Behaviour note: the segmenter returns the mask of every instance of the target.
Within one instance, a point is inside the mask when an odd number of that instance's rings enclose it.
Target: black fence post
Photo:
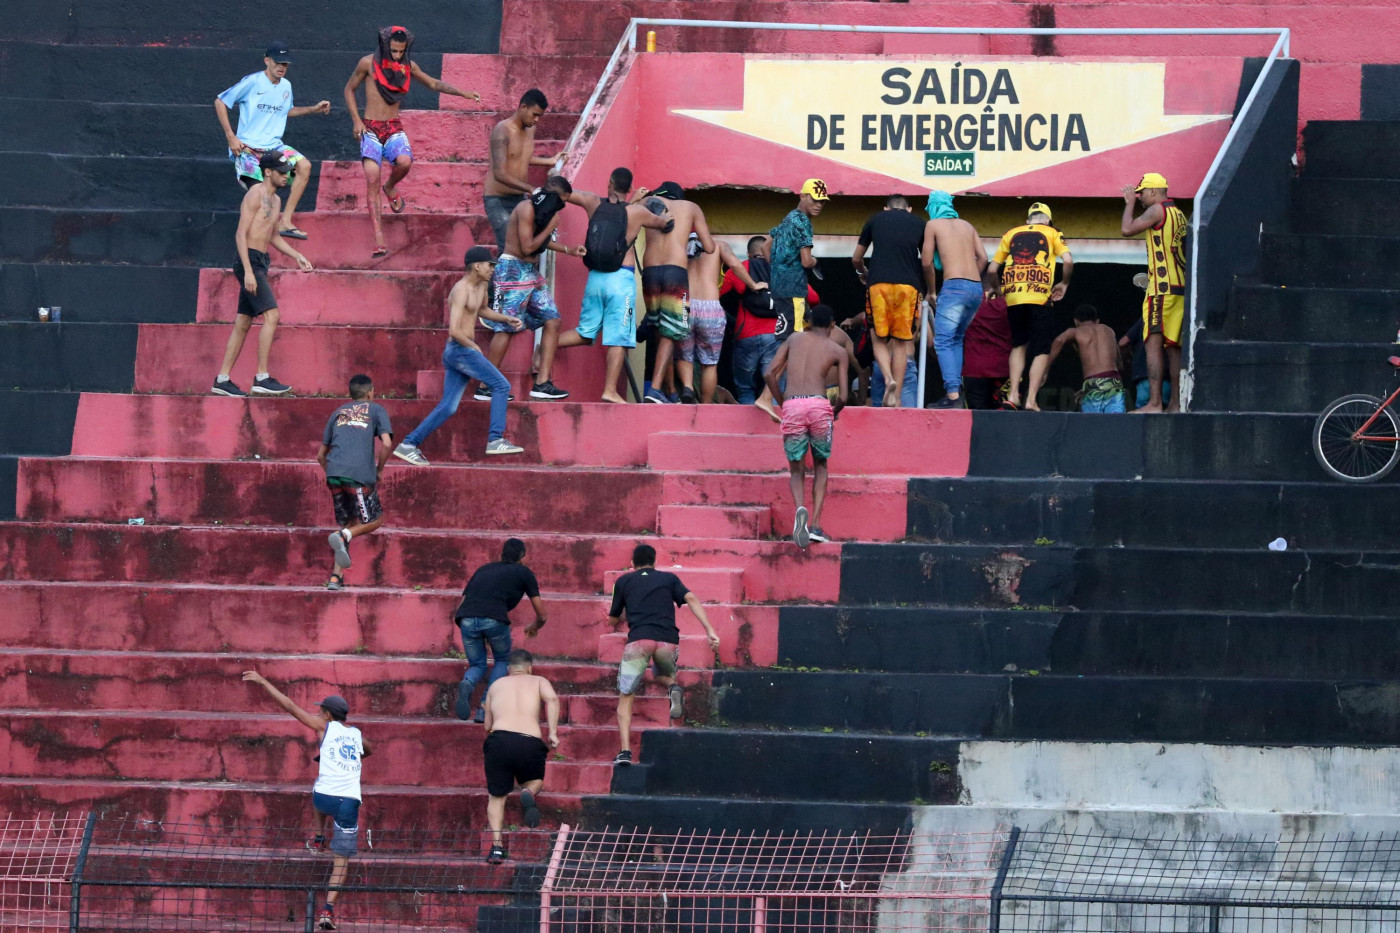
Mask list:
[[[82,879],[94,831],[97,816],[95,811],[90,811],[87,817],[83,835],[75,865],[71,885],[71,892],[69,914],[69,933],[78,933],[81,915],[81,895]]]
[[[1000,933],[1001,919],[1002,889],[1015,853],[1021,831],[1019,827],[1012,826],[997,872],[991,891],[989,913],[989,927],[990,933]]]
[[[1218,905],[1214,905],[1210,907],[1209,924],[1209,933],[1220,933],[1221,925],[1221,912],[1222,908]]]
[[[316,921],[315,914],[316,890],[312,889],[307,891],[307,906],[304,933],[313,933]]]

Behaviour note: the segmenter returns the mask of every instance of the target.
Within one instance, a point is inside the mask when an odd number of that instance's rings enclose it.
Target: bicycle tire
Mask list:
[[[1370,395],[1356,394],[1342,397],[1329,404],[1317,418],[1312,433],[1312,448],[1317,461],[1329,475],[1343,482],[1360,484],[1377,481],[1391,472],[1400,461],[1400,442],[1357,442],[1350,437],[1379,409],[1381,416],[1371,429],[1379,433],[1389,428],[1389,436],[1400,436],[1400,421],[1390,407],[1383,407],[1384,400]]]

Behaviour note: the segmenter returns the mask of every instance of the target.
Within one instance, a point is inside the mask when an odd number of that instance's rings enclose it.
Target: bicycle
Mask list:
[[[1330,403],[1317,418],[1312,433],[1312,446],[1316,459],[1326,472],[1343,482],[1364,483],[1379,480],[1391,472],[1400,460],[1400,418],[1392,406],[1400,395],[1400,385],[1385,399],[1363,394],[1346,395]],[[1400,356],[1391,356],[1388,360],[1400,376]]]

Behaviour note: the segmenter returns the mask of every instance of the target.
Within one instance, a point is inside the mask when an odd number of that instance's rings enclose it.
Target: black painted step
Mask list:
[[[1400,122],[1367,121],[1330,121],[1310,120],[1305,127],[1303,148],[1306,154],[1304,177],[1371,178],[1400,179]]]
[[[63,322],[126,322],[185,323],[195,321],[199,272],[197,268],[186,266],[144,266],[112,264],[0,263],[0,320],[34,322],[38,306],[61,306]]]
[[[199,159],[173,158],[74,156],[33,153],[0,152],[0,206],[37,206],[90,209],[124,209],[202,211],[238,210],[244,190],[236,180],[233,164],[224,156]],[[301,201],[301,210],[314,208],[319,172],[314,173]]]
[[[262,17],[230,10],[216,16],[206,4],[177,0],[69,0],[63,3],[37,4],[24,9],[22,31],[25,39],[55,43],[222,46],[264,50],[270,34],[290,43],[294,62],[300,49],[347,49],[366,54],[373,50],[377,26],[388,22],[383,4],[356,0],[311,0],[296,7],[295,16],[274,12]],[[460,0],[447,9],[439,0],[398,0],[393,9],[392,21],[410,26],[425,51],[498,52],[501,17],[501,0]]]
[[[133,384],[138,325],[126,323],[28,323],[0,321],[0,371],[9,385],[22,386],[28,390],[49,390],[131,392]]]
[[[1384,212],[1387,205],[1395,203],[1400,194],[1400,179],[1354,178],[1308,178],[1295,179],[1290,211],[1290,225],[1295,232],[1368,236],[1388,233]]]
[[[1123,675],[1324,679],[1400,679],[1400,629],[1391,616],[1356,617],[1160,612],[1049,612],[1030,610],[977,610],[912,607],[811,607],[783,607],[780,612],[778,657],[786,668],[927,673],[1053,672],[1060,675]]]
[[[1044,540],[1060,544],[1086,546],[1255,548],[1281,536],[1294,548],[1389,549],[1400,545],[1394,516],[1400,516],[1400,482],[1361,487],[1326,479],[1318,468],[1318,483],[1259,483],[1232,481],[1033,479],[910,479],[908,537],[940,543],[1023,544]]]
[[[1394,370],[1386,360],[1398,350],[1392,343],[1354,344],[1320,344],[1242,341],[1203,341],[1196,346],[1195,381],[1191,407],[1206,411],[1318,413],[1335,398],[1354,393],[1379,394],[1383,397],[1396,387]]]
[[[114,157],[173,157],[199,159],[226,157],[225,139],[210,104],[142,104],[0,98],[0,123],[14,127],[0,143],[4,151]],[[312,115],[289,120],[285,142],[316,161],[358,159],[358,147],[349,132],[350,120],[338,95],[335,110],[331,115]],[[41,112],[45,119],[34,119]]]
[[[231,262],[238,215],[236,210],[206,211],[180,210],[72,210],[39,207],[33,208],[0,208],[0,262],[127,263],[146,265],[188,264],[198,266],[223,266]]]
[[[1266,232],[1261,238],[1261,268],[1263,282],[1289,286],[1314,286],[1348,288],[1400,289],[1400,265],[1394,258],[1400,251],[1400,238],[1389,236],[1367,236]],[[1386,228],[1378,227],[1376,232],[1383,232]]]
[[[1128,741],[1248,744],[1394,744],[1400,740],[1400,717],[1395,714],[1400,685],[1392,682],[1064,676],[931,674],[793,673],[770,671],[727,671],[714,674],[719,715],[732,722],[814,729],[909,733],[1023,741]]]
[[[642,760],[648,764],[646,792],[650,794],[777,799],[781,800],[863,802],[908,802],[917,798],[929,803],[957,803],[959,790],[957,778],[958,741],[922,737],[799,733],[734,729],[714,730],[670,729],[647,731],[642,740]]]
[[[1300,414],[1252,414],[1247,418],[1211,412],[1182,415],[1089,415],[1077,413],[983,412],[974,412],[968,475],[1030,477],[1043,476],[1168,479],[1317,480],[1320,472],[1310,449],[1310,434],[1315,418]]]
[[[248,74],[262,69],[266,43],[256,28],[248,30],[249,40],[239,48],[186,47],[149,45],[70,45],[20,41],[0,41],[0,87],[7,96],[95,102],[154,102],[179,105],[199,105],[208,111],[198,121],[217,127],[213,110],[213,98]],[[344,125],[343,88],[360,57],[373,51],[375,39],[371,33],[362,47],[347,51],[293,50],[296,56],[286,78],[293,83],[294,103],[304,106],[326,98],[340,112],[340,123]],[[435,76],[441,74],[442,54],[418,48],[426,43],[416,37],[413,59],[423,70]],[[439,96],[422,89],[412,90],[405,106],[419,110],[438,109]],[[302,125],[323,118],[307,117],[289,121],[289,140],[298,137]],[[128,132],[139,133],[140,126],[131,126]],[[159,139],[146,142],[160,146]],[[429,39],[428,49],[437,45]],[[337,121],[335,115],[323,119]]]
[[[1400,290],[1293,287],[1237,284],[1232,291],[1231,306],[1224,333],[1230,339],[1317,343],[1373,343],[1389,337],[1400,325]]]
[[[6,388],[0,390],[0,520],[12,520],[16,515],[17,466],[19,456],[66,456],[71,453],[72,437],[79,397],[77,392],[19,391]],[[0,371],[11,377],[3,362],[9,358],[7,351],[0,349]]]
[[[841,595],[842,603],[1004,608],[1020,605],[1029,608],[1099,610],[1160,610],[1263,613],[1282,612],[1311,615],[1382,615],[1394,611],[1394,587],[1400,584],[1400,554],[1311,551],[1226,550],[1129,548],[1003,547],[914,544],[846,544],[842,548]]]
[[[611,828],[652,830],[661,833],[700,829],[715,831],[794,831],[855,833],[885,836],[909,830],[912,811],[908,804],[849,803],[837,801],[804,801],[792,800],[762,801],[738,798],[648,796],[643,794],[614,794],[584,798],[580,827],[591,830]]]

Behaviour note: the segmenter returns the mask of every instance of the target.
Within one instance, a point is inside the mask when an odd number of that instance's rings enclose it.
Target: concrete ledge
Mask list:
[[[0,263],[0,319],[35,323],[37,307],[61,306],[63,323],[187,323],[195,320],[194,306],[198,293],[199,271],[188,267],[144,266],[118,264]]]
[[[660,832],[697,829],[717,831],[835,831],[888,835],[907,829],[911,808],[906,804],[843,803],[832,801],[762,801],[708,797],[657,797],[614,794],[607,797],[584,797],[580,826],[585,829],[620,828],[648,828]]]
[[[122,323],[24,323],[0,321],[0,370],[5,373],[8,384],[28,390],[131,392],[134,380],[138,325]]]

